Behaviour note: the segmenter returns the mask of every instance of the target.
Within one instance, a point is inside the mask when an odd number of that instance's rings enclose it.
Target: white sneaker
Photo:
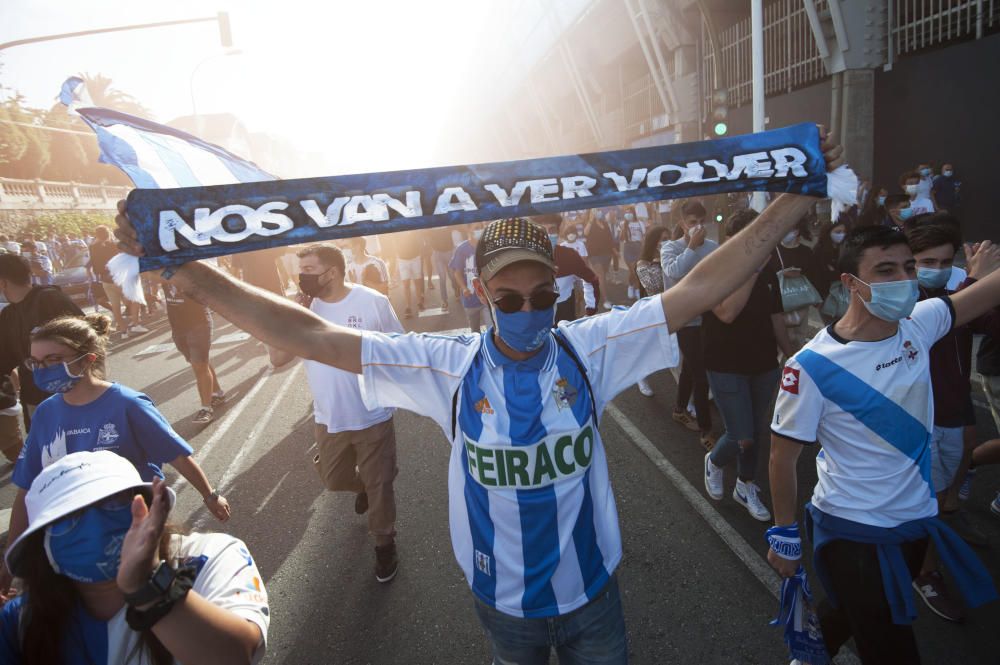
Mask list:
[[[723,482],[724,478],[722,468],[716,466],[710,459],[712,453],[706,453],[704,460],[704,482],[707,494],[713,499],[717,501],[723,499]]]
[[[150,332],[150,330],[141,325],[134,325],[129,328],[129,333],[134,334],[145,334]]]
[[[642,379],[637,382],[637,386],[641,394],[646,397],[654,397],[654,392],[652,388],[646,379]]]
[[[610,310],[612,309],[614,305],[609,301],[604,301],[603,305],[605,309]]]
[[[738,479],[733,492],[733,498],[747,509],[750,515],[759,521],[765,522],[770,521],[771,515],[769,511],[760,500],[759,495],[760,490],[758,486],[752,482],[745,482]]]

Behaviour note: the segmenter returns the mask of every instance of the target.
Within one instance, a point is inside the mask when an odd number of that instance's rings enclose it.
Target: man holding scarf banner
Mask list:
[[[432,171],[434,187],[458,188],[433,204],[437,213],[423,214],[424,193],[411,187],[413,172],[344,177],[338,190],[316,190],[339,179],[320,179],[217,188],[132,193],[129,209],[120,201],[117,234],[122,249],[136,258],[148,253],[143,267],[177,266],[172,277],[178,287],[256,337],[289,353],[359,374],[366,407],[401,407],[433,418],[452,443],[449,476],[450,524],[454,554],[473,591],[476,609],[499,662],[547,663],[553,647],[562,663],[626,663],[627,643],[615,572],[622,555],[620,532],[597,420],[605,405],[636,380],[679,361],[673,332],[721,301],[765,263],[779,239],[800,220],[813,199],[791,194],[780,195],[751,225],[703,261],[674,288],[631,306],[553,327],[556,297],[551,243],[543,228],[522,218],[496,220],[487,226],[476,248],[476,294],[489,311],[493,325],[486,333],[456,336],[384,334],[338,327],[283,299],[241,283],[194,258],[282,243],[410,228],[418,224],[455,223],[525,212],[537,213],[663,197],[670,192],[652,152],[628,151],[569,158],[573,170],[551,178],[552,159],[513,163],[519,172],[535,178],[524,185],[496,178],[498,166]],[[748,179],[745,160],[734,180],[723,182],[701,170],[697,187],[767,188],[825,194],[825,172],[841,165],[841,147],[820,143],[821,131],[801,126],[802,144],[781,148],[801,151],[776,180],[777,165]],[[246,219],[264,208],[250,225],[227,226],[219,211],[223,202]],[[734,172],[736,142],[715,156],[730,160],[725,173]],[[493,199],[473,200],[474,181]],[[710,144],[696,144],[707,161]],[[371,217],[348,223],[345,214]],[[652,166],[638,166],[642,154]],[[142,214],[134,227],[129,215]],[[762,152],[758,164],[773,158]],[[800,166],[807,176],[793,175]]]

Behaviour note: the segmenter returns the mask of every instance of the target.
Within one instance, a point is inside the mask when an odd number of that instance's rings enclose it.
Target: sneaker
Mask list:
[[[713,499],[717,501],[723,499],[723,472],[722,468],[716,466],[710,459],[710,453],[706,453],[704,460],[704,482],[707,494]]]
[[[211,395],[211,406],[214,407],[220,406],[226,402],[226,397],[225,392]]]
[[[197,424],[206,424],[211,422],[214,418],[214,414],[211,408],[202,407],[196,414],[193,419],[193,422]]]
[[[983,531],[970,521],[964,510],[958,510],[950,513],[943,513],[939,515],[940,519],[957,534],[970,545],[981,547],[985,547],[989,545],[989,540],[987,535]]]
[[[952,599],[941,574],[936,570],[920,576],[913,580],[912,585],[929,609],[943,619],[954,622],[962,622],[965,617],[964,609]]]
[[[654,392],[652,388],[646,379],[641,379],[636,384],[641,394],[646,397],[654,397]]]
[[[359,515],[363,514],[367,511],[369,506],[368,501],[367,492],[361,492],[356,495],[354,507],[355,513]]]
[[[131,334],[145,334],[150,332],[150,330],[141,325],[135,325],[130,327],[128,332]]]
[[[442,312],[448,312],[448,305],[447,301],[443,301],[441,305],[441,308]]]
[[[604,301],[603,305],[605,309],[610,310],[612,309],[614,305],[609,301]]]
[[[392,543],[388,545],[375,547],[376,559],[375,572],[376,580],[381,583],[386,583],[392,580],[395,576],[398,570],[399,563],[395,544]]]
[[[765,522],[770,521],[771,515],[769,511],[760,500],[759,493],[759,488],[754,482],[745,482],[738,479],[732,495],[735,500],[746,508],[751,516],[760,521]]]
[[[129,335],[127,331],[123,331],[120,335],[120,341],[124,341],[128,340]]]
[[[990,504],[990,509],[993,514],[1000,517],[1000,492],[998,492],[997,496]]]
[[[958,499],[961,501],[966,501],[970,498],[971,492],[971,486],[977,472],[973,469],[969,469],[966,474],[958,491]]]
[[[679,411],[673,411],[672,416],[673,420],[681,424],[688,429],[695,431],[699,431],[699,427],[696,420],[690,414],[685,411],[677,412]]]

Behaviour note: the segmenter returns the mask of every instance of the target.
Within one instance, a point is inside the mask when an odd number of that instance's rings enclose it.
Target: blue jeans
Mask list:
[[[555,648],[560,665],[625,665],[629,661],[624,620],[616,575],[612,576],[603,590],[587,604],[568,614],[549,618],[518,618],[500,612],[476,598],[475,605],[478,616],[492,644],[495,665],[548,665],[551,650]]]
[[[447,306],[448,298],[448,282],[450,278],[450,274],[448,266],[452,256],[452,252],[445,251],[433,250],[432,255],[432,266],[437,273],[439,280],[440,295],[443,306]]]
[[[759,374],[747,375],[708,371],[708,381],[726,429],[713,448],[710,459],[718,467],[726,466],[736,459],[738,477],[744,481],[754,480],[759,447],[766,442],[770,435],[771,404],[777,389],[780,371],[778,367]]]

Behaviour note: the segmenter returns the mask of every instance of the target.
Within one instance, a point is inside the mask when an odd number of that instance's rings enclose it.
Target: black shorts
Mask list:
[[[212,324],[208,324],[186,329],[172,329],[172,339],[177,349],[189,363],[204,363],[208,361],[213,329]]]

